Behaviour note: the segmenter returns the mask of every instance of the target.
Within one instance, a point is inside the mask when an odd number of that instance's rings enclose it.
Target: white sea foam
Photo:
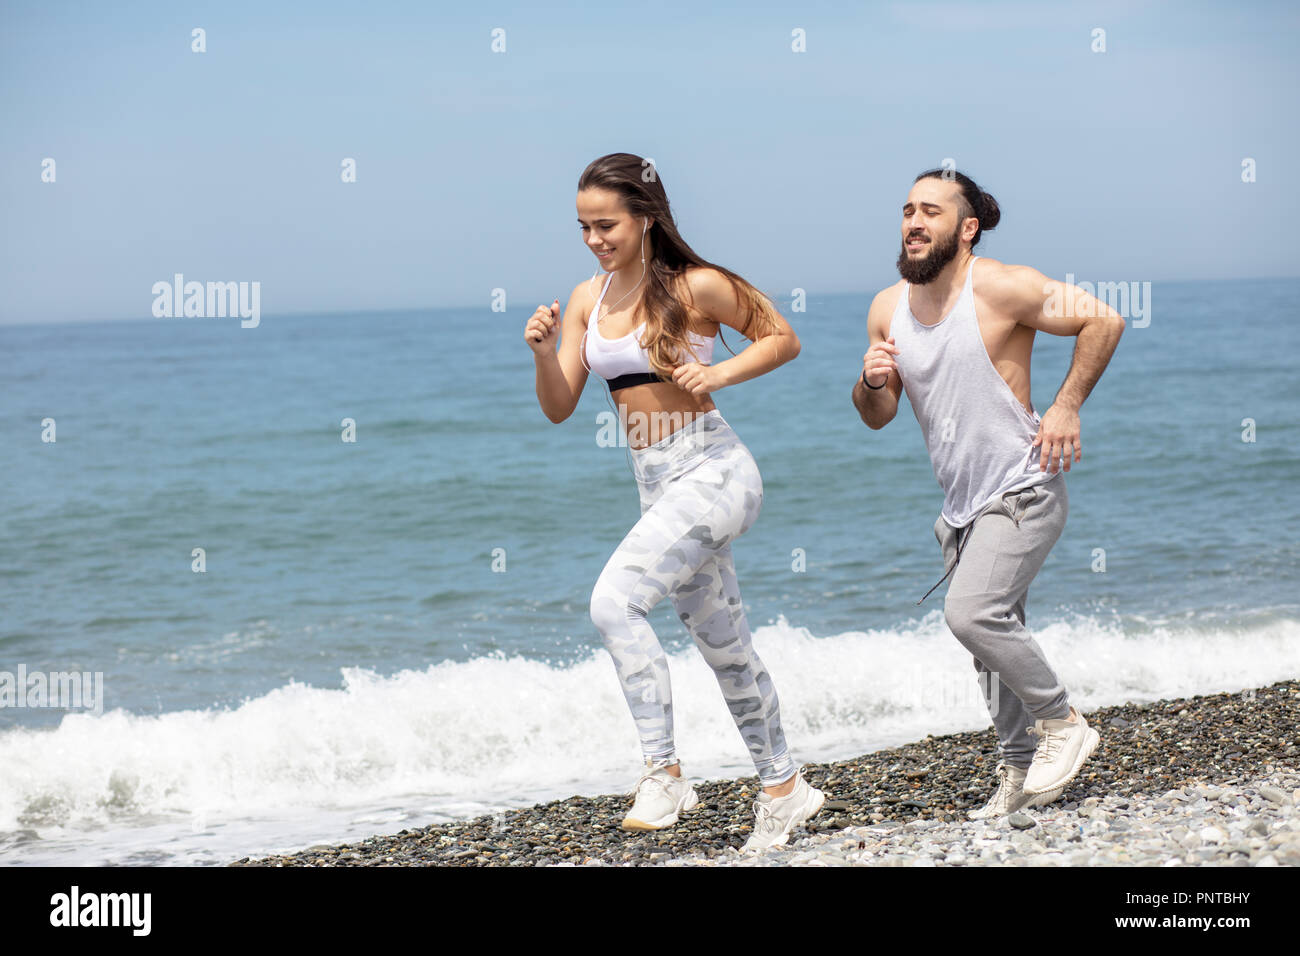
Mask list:
[[[533,660],[492,656],[384,676],[361,670],[345,670],[342,690],[290,684],[233,709],[136,716],[120,711],[68,715],[55,730],[6,730],[0,737],[0,857],[10,862],[219,861],[258,852],[342,839],[578,793],[610,792],[629,785],[637,770],[637,739],[610,662],[603,651],[573,666],[557,667]],[[786,735],[797,760],[838,759],[933,734],[990,725],[969,657],[950,636],[937,610],[909,627],[817,637],[784,621],[757,629],[753,639],[780,693]],[[1288,619],[1241,627],[1129,626],[1081,617],[1037,626],[1036,635],[1081,708],[1257,687],[1300,674],[1300,622]],[[752,769],[711,672],[691,647],[670,656],[678,752],[691,776],[751,775]]]

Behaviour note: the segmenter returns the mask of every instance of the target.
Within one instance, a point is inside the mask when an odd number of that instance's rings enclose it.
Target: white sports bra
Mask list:
[[[640,344],[638,334],[645,326],[644,321],[625,336],[611,340],[601,336],[598,327],[599,308],[614,274],[610,273],[591,313],[580,351],[589,370],[608,380],[610,392],[632,385],[663,381],[651,371],[647,352]],[[715,336],[706,337],[687,331],[695,361],[701,364],[711,364]]]

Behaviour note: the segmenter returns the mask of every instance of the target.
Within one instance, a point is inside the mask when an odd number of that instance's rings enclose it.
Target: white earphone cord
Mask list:
[[[628,294],[630,295],[640,283],[644,277],[645,271],[644,238],[646,230],[648,227],[648,219],[643,220],[642,251],[641,259],[642,265],[642,275],[638,282]],[[610,393],[606,390],[605,395],[607,401],[615,415],[615,418],[621,422],[621,418],[615,406]],[[635,474],[635,470],[631,460],[630,453],[627,446],[624,446],[625,457],[630,473]],[[585,351],[585,333],[584,340],[580,348],[580,358],[582,358],[581,351]],[[590,293],[590,281],[594,281],[600,270],[593,274],[592,278],[589,282],[589,295]],[[628,296],[626,294],[615,303],[615,306]],[[586,366],[585,358],[583,358],[583,364],[590,372],[590,367]],[[598,314],[597,322],[601,321]]]
[[[618,300],[612,305],[600,303],[606,307],[606,312],[612,311],[619,304],[631,294],[639,286],[645,275],[645,261],[644,239],[646,231],[648,227],[648,218],[643,219],[643,231],[641,243],[641,254],[642,274],[632,289]],[[599,273],[599,269],[589,281],[589,294],[591,294],[590,283],[594,280]],[[599,323],[603,317],[598,314],[595,320]]]

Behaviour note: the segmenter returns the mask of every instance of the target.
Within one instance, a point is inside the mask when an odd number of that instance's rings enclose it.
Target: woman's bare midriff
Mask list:
[[[710,397],[693,395],[669,381],[631,386],[618,390],[611,395],[616,405],[631,449],[643,448],[662,440],[698,416],[716,408]],[[683,302],[688,314],[688,329],[698,335],[715,337],[718,333],[718,323],[711,321],[688,302]],[[687,298],[679,286],[677,293],[680,302]],[[612,329],[607,338],[618,338],[620,333]],[[628,309],[622,309],[608,315],[625,313]],[[589,311],[584,322],[591,322]]]
[[[629,386],[613,393],[613,398],[628,439],[629,447],[637,449],[659,442],[700,415],[715,409],[715,405],[709,397],[692,395],[673,383],[663,382]]]

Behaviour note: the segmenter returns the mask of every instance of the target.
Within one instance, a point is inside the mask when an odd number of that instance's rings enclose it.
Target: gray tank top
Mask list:
[[[942,517],[951,526],[958,529],[970,523],[983,509],[1005,493],[1045,482],[1056,475],[1039,470],[1039,449],[1031,448],[1041,418],[1025,409],[992,364],[980,333],[974,305],[972,279],[974,262],[980,257],[972,257],[963,288],[952,311],[933,326],[922,325],[913,315],[909,301],[910,285],[905,284],[891,320],[890,332],[899,351],[896,360],[901,381],[921,427],[936,477],[945,495]]]

